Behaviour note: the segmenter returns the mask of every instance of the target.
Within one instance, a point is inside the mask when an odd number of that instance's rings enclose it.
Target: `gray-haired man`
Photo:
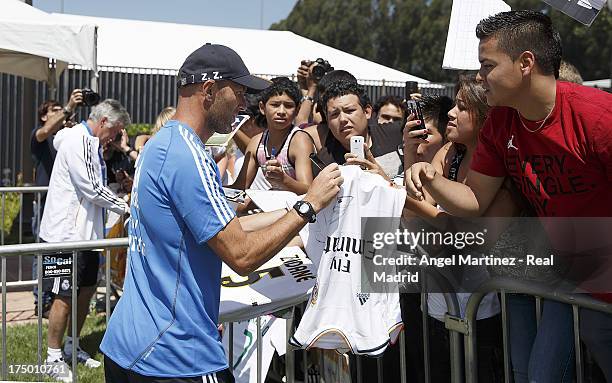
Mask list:
[[[40,239],[46,242],[80,241],[100,239],[104,238],[104,208],[122,214],[128,212],[128,206],[125,201],[113,194],[106,186],[106,169],[102,156],[102,148],[111,141],[126,126],[130,123],[130,118],[125,108],[116,100],[108,99],[93,107],[89,119],[71,128],[59,131],[53,141],[57,153],[52,173],[40,230]],[[47,362],[49,375],[62,381],[72,381],[71,373],[63,358],[61,347],[64,334],[71,309],[71,299],[72,286],[70,275],[43,280],[48,289],[55,295],[49,316]],[[77,264],[77,335],[80,333],[88,310],[89,302],[97,284],[97,272],[99,261],[99,253],[90,251],[78,253]],[[79,348],[77,356],[78,361],[94,368],[99,367],[100,363],[90,358],[88,354]],[[47,261],[60,262],[71,259],[71,254],[58,254],[53,256],[45,255]],[[72,339],[68,337],[64,350],[65,354],[70,352]]]

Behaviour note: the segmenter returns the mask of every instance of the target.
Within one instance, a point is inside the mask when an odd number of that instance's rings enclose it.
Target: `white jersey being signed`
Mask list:
[[[380,176],[365,172],[356,166],[342,166],[341,171],[344,182],[335,201],[317,214],[317,221],[309,226],[306,253],[312,258],[321,257],[315,286],[304,315],[294,335],[288,342],[294,346],[301,348],[315,347],[372,356],[381,354],[390,342],[395,340],[402,327],[397,284],[385,283],[374,292],[362,288],[362,266],[372,262],[371,242],[367,243],[362,234],[362,217],[386,217],[375,221],[375,232],[394,232],[397,228],[406,197],[405,190],[392,187]]]

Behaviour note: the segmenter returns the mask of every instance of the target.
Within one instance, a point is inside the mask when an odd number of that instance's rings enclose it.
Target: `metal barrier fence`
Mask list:
[[[40,104],[51,97],[65,104],[74,88],[90,87],[91,72],[72,65],[61,74],[55,95],[50,95],[50,90],[45,82],[30,80],[14,75],[0,74],[0,170],[6,171],[0,186],[15,185],[18,173],[31,172],[30,145],[29,140],[31,132],[38,124],[37,109]],[[102,98],[113,98],[119,100],[127,109],[134,123],[153,123],[158,113],[167,106],[176,105],[177,98],[176,83],[176,71],[161,69],[129,68],[100,66],[98,90]],[[358,80],[365,88],[373,103],[382,95],[391,94],[404,97],[404,84],[400,82],[389,82],[378,80]],[[454,85],[444,84],[420,84],[424,94],[445,94],[454,99]],[[90,108],[79,107],[76,112],[77,121],[87,118]],[[267,79],[276,75],[261,75]],[[26,182],[31,179],[26,175]]]
[[[8,245],[0,246],[2,295],[2,380],[8,380],[7,353],[7,322],[6,318],[7,308],[7,296],[6,265],[7,257],[11,257],[34,254],[38,259],[38,276],[37,280],[38,288],[38,314],[42,313],[42,298],[41,300],[43,273],[43,254],[72,253],[71,276],[72,293],[71,300],[71,315],[72,331],[71,336],[73,340],[72,347],[72,366],[77,366],[77,355],[78,341],[76,329],[77,317],[77,252],[87,250],[106,249],[105,274],[106,324],[108,324],[110,309],[110,263],[109,248],[128,247],[128,238],[115,239],[56,243],[43,243]],[[42,315],[38,315],[37,348],[37,366],[43,366],[42,351],[43,340],[42,335]],[[74,368],[73,383],[79,380]],[[38,370],[38,375],[42,377],[42,372]]]
[[[552,294],[546,291],[541,285],[507,278],[494,278],[483,285],[480,292],[472,295],[468,303],[465,318],[461,318],[457,297],[453,294],[444,294],[448,310],[445,320],[445,324],[450,333],[451,365],[451,377],[453,383],[463,382],[463,375],[468,383],[477,382],[477,366],[475,320],[477,309],[483,297],[490,291],[499,291],[501,295],[502,313],[502,326],[505,382],[510,382],[510,369],[506,293],[510,291],[528,294],[536,296],[537,317],[539,322],[541,299],[550,299],[569,304],[573,307],[574,317],[576,357],[576,372],[579,383],[583,381],[583,364],[581,359],[578,309],[582,307],[612,314],[612,306],[585,296]],[[33,211],[34,226],[38,228],[41,215],[42,197],[49,187],[0,187],[0,197],[1,205],[0,222],[4,222],[7,208],[7,197],[13,195],[12,201],[18,200],[19,214],[15,219],[18,227],[16,239],[19,245],[0,246],[0,256],[2,256],[2,310],[3,378],[6,378],[6,292],[8,288],[38,285],[38,292],[42,291],[41,286],[41,255],[35,255],[38,261],[37,270],[38,279],[23,280],[23,257],[57,250],[65,252],[98,248],[122,247],[127,244],[127,239],[57,244],[22,244],[24,237],[24,194],[35,196]],[[427,308],[427,293],[421,293],[422,309],[422,327],[425,382],[430,382],[428,313]],[[400,369],[402,383],[406,381],[407,374],[405,362],[405,340],[403,331],[400,338]],[[106,309],[110,313],[110,262],[106,262]],[[443,286],[442,291],[453,291],[446,280],[440,274],[430,273],[438,286]],[[292,352],[287,355],[287,378],[292,382],[295,364]],[[7,267],[7,258],[19,258],[12,268]],[[5,231],[0,228],[0,244],[5,245]],[[288,336],[293,330],[292,315],[287,325]],[[39,316],[39,338],[42,338],[41,316]],[[38,299],[38,313],[42,312],[42,300]],[[9,281],[7,277],[7,271],[17,278]],[[379,375],[382,379],[381,363],[377,363]],[[233,335],[233,325],[229,324],[229,333]],[[358,370],[361,363],[361,357],[357,357]],[[464,348],[460,343],[464,335]],[[357,382],[361,382],[361,378],[358,374]],[[257,346],[261,347],[259,336]],[[37,243],[39,238],[32,237]],[[41,344],[39,339],[39,353]],[[233,354],[230,350],[230,359]]]
[[[479,292],[472,294],[467,304],[465,319],[458,322],[462,325],[458,330],[465,336],[465,355],[466,383],[478,383],[477,350],[476,343],[477,339],[476,324],[476,315],[481,301],[488,292],[499,291],[502,297],[502,321],[505,381],[510,383],[510,369],[508,335],[508,324],[506,304],[506,294],[510,292],[531,295],[536,297],[536,316],[538,323],[541,310],[541,299],[551,300],[567,304],[572,306],[576,371],[577,383],[582,383],[584,379],[582,355],[581,351],[579,317],[579,309],[583,308],[598,311],[612,315],[612,305],[592,298],[584,294],[564,294],[551,292],[546,286],[537,283],[501,277],[495,277],[479,286]]]
[[[2,222],[4,222],[6,196],[10,193],[15,193],[19,195],[19,208],[18,233],[19,243],[22,244],[24,222],[23,218],[24,204],[24,194],[34,194],[36,205],[33,217],[35,227],[39,227],[39,222],[42,215],[41,207],[42,195],[47,191],[49,187],[5,187],[0,189],[0,193],[2,201]],[[23,280],[22,265],[22,258],[31,255],[26,252],[21,252],[14,257],[18,257],[18,265],[13,264],[13,268],[7,267],[6,262],[3,262],[3,274],[2,285],[3,291],[7,288],[34,286],[38,285],[38,291],[41,291],[41,278]],[[451,368],[453,379],[453,383],[462,381],[462,356],[461,341],[459,334],[451,333],[451,346],[453,350]],[[427,382],[429,382],[428,340],[427,315],[427,305],[424,304],[422,314],[424,326],[423,331],[424,356],[424,368],[426,372]],[[405,347],[405,337],[403,331],[400,336],[400,363],[402,383],[406,382]],[[455,316],[459,316],[459,308],[456,297],[452,294],[444,294],[449,312]],[[292,353],[288,353],[287,362],[287,375],[290,383],[293,376],[295,364]],[[50,244],[46,243],[37,245],[42,249],[63,248],[61,244]],[[111,281],[109,272],[107,272],[107,294],[106,299],[109,303],[109,294]],[[7,270],[11,271],[13,275],[17,274],[17,280],[6,281]],[[291,319],[287,329],[289,336],[293,333],[293,324]],[[383,377],[382,365],[377,363],[378,376]],[[41,275],[40,257],[38,257],[37,276]],[[442,284],[448,284],[444,279],[437,278],[435,283]],[[5,239],[3,232],[0,244],[5,245]],[[40,298],[38,304],[38,312],[42,313]],[[0,250],[10,250],[11,246],[3,246]],[[228,325],[230,334],[233,332],[233,325]],[[110,262],[106,262],[106,268],[110,271]],[[94,247],[78,248],[82,250],[98,247],[90,245]],[[14,272],[14,266],[18,266],[18,273]],[[357,364],[361,363],[361,357],[357,357]],[[73,247],[66,247],[64,251],[69,251]],[[3,319],[6,312],[3,310]],[[38,242],[38,237],[33,238]],[[446,285],[446,290],[451,288]],[[307,359],[303,359],[304,365]],[[358,382],[362,381],[358,376]],[[305,364],[304,369],[308,370]],[[286,347],[291,347],[288,343]],[[230,351],[230,356],[234,354]],[[82,242],[86,244],[90,242]]]
[[[7,299],[6,262],[7,258],[34,254],[38,259],[38,276],[37,280],[39,296],[38,303],[38,312],[42,314],[42,300],[40,296],[42,291],[43,269],[43,254],[72,253],[71,276],[72,280],[71,315],[71,320],[73,324],[77,323],[77,262],[77,251],[105,249],[106,253],[105,272],[105,302],[106,324],[107,326],[111,312],[110,293],[111,289],[110,280],[111,271],[110,264],[110,248],[128,247],[128,238],[56,243],[41,243],[8,245],[0,246],[2,303],[2,367],[1,376],[3,380],[8,379],[9,371],[7,361],[7,322],[6,317],[7,309],[6,305]],[[257,382],[261,383],[262,359],[261,355],[262,345],[261,320],[257,316]],[[291,346],[287,343],[286,370],[287,383],[295,383],[294,375],[295,359]],[[37,366],[43,366],[42,350],[43,336],[42,316],[39,314],[37,326]],[[76,330],[77,326],[73,325],[71,336],[73,340],[72,347],[72,366],[77,366],[77,357],[78,339]],[[229,333],[229,365],[233,366],[233,323],[227,325]],[[288,338],[294,333],[293,307],[286,328]],[[307,367],[306,351],[304,351],[303,361],[305,365],[304,371],[306,375]],[[78,382],[78,375],[74,368],[73,382]],[[222,315],[219,322],[224,322]],[[38,376],[42,378],[42,372]]]
[[[541,284],[502,277],[497,277],[489,280],[481,285],[478,293],[472,294],[467,305],[465,317],[461,319],[458,301],[455,294],[447,293],[443,294],[448,308],[445,324],[450,333],[451,383],[462,383],[476,383],[478,374],[477,351],[476,314],[481,301],[488,292],[498,291],[502,294],[502,322],[505,382],[511,382],[508,338],[506,296],[508,292],[533,295],[539,299],[553,300],[571,305],[574,317],[574,336],[577,383],[583,383],[582,355],[580,350],[579,307],[612,314],[612,305],[596,300],[584,295],[552,293]],[[38,312],[42,314],[42,300],[43,254],[72,253],[71,276],[72,280],[71,317],[72,323],[77,323],[76,276],[78,251],[104,249],[106,253],[105,272],[105,304],[107,325],[111,313],[110,286],[110,248],[128,247],[128,238],[56,243],[44,243],[22,244],[0,246],[2,303],[2,379],[8,379],[7,352],[7,274],[7,258],[34,254],[38,259]],[[429,338],[427,323],[427,293],[421,293],[422,308],[425,382],[430,383]],[[295,383],[295,357],[293,348],[288,343],[285,370],[288,383]],[[261,381],[262,360],[261,355],[262,344],[261,321],[257,317],[257,382]],[[405,360],[405,337],[403,331],[400,335],[400,374],[402,383],[407,382],[407,370]],[[37,334],[37,361],[39,366],[43,366],[42,351],[42,316],[39,314]],[[78,340],[76,332],[77,326],[72,326],[72,365],[76,366]],[[287,339],[293,334],[295,325],[293,321],[295,308],[291,308],[291,314],[283,316],[288,319],[286,327]],[[229,365],[233,367],[233,324],[227,324],[229,335]],[[435,282],[441,289],[449,289],[449,283],[440,275],[431,274]],[[383,382],[382,361],[380,358],[377,364],[378,383]],[[358,372],[357,382],[362,382],[360,371],[361,360],[358,356],[356,360]],[[304,375],[308,372],[306,351],[304,349]],[[461,337],[464,336],[464,346],[465,356],[462,358]],[[74,382],[79,381],[76,372],[73,376]],[[224,317],[219,317],[220,321],[224,323]],[[466,367],[463,375],[462,363]],[[537,304],[537,311],[541,305]]]
[[[393,95],[403,99],[405,96],[405,83],[393,81],[377,80],[358,80],[359,83],[364,86],[366,91],[372,103],[376,102],[378,98],[388,95]],[[421,83],[419,86],[419,91],[426,96],[447,96],[454,100],[456,93],[454,84]]]

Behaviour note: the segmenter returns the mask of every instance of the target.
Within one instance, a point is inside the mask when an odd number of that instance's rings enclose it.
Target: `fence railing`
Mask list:
[[[472,294],[467,304],[465,317],[461,318],[459,305],[456,295],[451,293],[443,293],[449,311],[445,317],[445,324],[450,333],[451,383],[476,383],[478,374],[476,314],[481,301],[487,293],[497,291],[501,293],[504,367],[505,382],[511,382],[506,296],[509,292],[531,295],[537,298],[539,303],[541,299],[558,301],[572,306],[574,322],[574,335],[576,374],[578,383],[583,383],[583,364],[580,343],[579,318],[579,309],[583,308],[612,314],[612,305],[591,298],[583,294],[564,294],[550,291],[542,284],[509,278],[497,277],[487,281],[480,286],[477,293]],[[38,259],[38,277],[36,281],[38,288],[38,312],[42,314],[42,300],[43,254],[72,253],[72,302],[71,313],[72,323],[76,323],[76,288],[77,252],[87,250],[104,250],[106,257],[104,276],[106,319],[107,325],[111,311],[111,272],[110,249],[128,247],[128,238],[102,240],[56,243],[37,243],[8,245],[0,246],[2,302],[2,379],[8,379],[7,358],[7,272],[7,259],[28,255],[35,255]],[[425,379],[426,383],[430,382],[429,342],[427,302],[427,293],[421,292],[423,328],[422,327]],[[286,370],[287,383],[295,382],[295,360],[294,349],[287,343]],[[402,383],[408,382],[408,373],[405,361],[405,336],[403,331],[400,335],[400,374]],[[260,382],[262,340],[261,339],[261,322],[257,319],[257,360],[258,382]],[[39,314],[37,334],[37,360],[39,365],[43,365],[42,350],[42,316]],[[233,324],[228,323],[226,327],[229,335],[229,365],[233,366]],[[283,316],[288,319],[286,329],[288,340],[295,328],[293,309],[289,307],[290,314]],[[440,289],[449,291],[448,282],[442,276],[433,273],[433,281]],[[72,365],[76,366],[78,339],[76,335],[76,326],[72,326],[73,344]],[[381,359],[376,365],[380,383],[384,380]],[[308,371],[306,351],[304,351],[304,374]],[[357,371],[360,371],[361,357],[356,358]],[[364,381],[358,372],[357,382]],[[464,348],[461,347],[461,337],[464,337]],[[75,373],[72,378],[77,381],[79,376]],[[541,305],[536,304],[538,312]],[[221,315],[220,322],[225,321]]]
[[[502,297],[502,317],[504,357],[504,367],[505,381],[510,383],[510,369],[508,335],[508,322],[506,306],[506,294],[510,292],[530,295],[537,298],[536,308],[538,321],[541,310],[541,299],[551,300],[567,304],[572,307],[574,336],[575,358],[577,383],[584,382],[582,357],[580,340],[579,309],[583,308],[612,314],[612,305],[592,298],[585,294],[570,294],[551,292],[549,286],[538,283],[504,277],[496,277],[485,282],[478,288],[479,292],[472,294],[468,302],[462,332],[465,337],[465,349],[466,383],[478,383],[477,350],[476,343],[477,339],[476,322],[476,315],[481,301],[488,292],[499,291]]]
[[[0,255],[2,267],[1,275],[2,301],[2,369],[1,376],[3,380],[8,379],[7,352],[7,306],[6,258],[30,255],[38,256],[38,277],[36,281],[38,285],[38,313],[42,313],[42,306],[43,254],[72,253],[72,280],[71,317],[72,323],[77,323],[77,310],[76,291],[77,287],[76,274],[78,260],[77,252],[87,250],[104,250],[106,254],[105,269],[105,309],[107,326],[111,312],[111,303],[110,299],[111,283],[110,249],[128,247],[128,238],[111,239],[56,243],[41,243],[6,245],[0,247]],[[261,322],[257,316],[257,382],[261,383],[262,357],[262,345]],[[292,347],[287,343],[286,377],[288,383],[295,383],[294,375],[295,359]],[[39,366],[43,365],[42,351],[43,339],[43,332],[42,315],[38,315],[37,330],[37,362]],[[78,338],[76,332],[77,326],[72,326],[72,367],[77,365],[77,356]],[[233,366],[233,324],[228,322],[227,327],[229,334],[229,365]],[[294,326],[292,314],[287,316],[288,320],[286,328],[288,338],[293,334]],[[79,380],[74,368],[73,383]],[[303,360],[305,364],[303,371],[307,371],[306,356]],[[220,315],[219,322],[225,322],[224,318]]]
[[[71,315],[72,331],[71,336],[73,340],[72,347],[72,366],[77,366],[77,350],[78,346],[77,327],[77,251],[106,249],[105,275],[106,295],[106,324],[108,324],[110,313],[110,263],[109,248],[128,247],[128,238],[56,243],[40,243],[9,245],[0,246],[0,254],[2,267],[1,271],[2,307],[2,379],[7,381],[8,377],[7,354],[7,288],[6,273],[7,267],[6,262],[8,257],[16,257],[26,255],[34,255],[38,258],[37,269],[38,298],[37,303],[38,312],[37,345],[37,366],[43,366],[42,351],[43,340],[42,335],[42,304],[43,254],[54,253],[72,253],[71,276]],[[73,382],[78,382],[78,375],[74,367]],[[42,373],[38,374],[42,377]]]

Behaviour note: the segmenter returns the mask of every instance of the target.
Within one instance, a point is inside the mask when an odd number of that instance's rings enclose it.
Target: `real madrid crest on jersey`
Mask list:
[[[317,301],[318,295],[318,285],[316,282],[315,284],[312,291],[311,296],[311,305],[315,305]]]

